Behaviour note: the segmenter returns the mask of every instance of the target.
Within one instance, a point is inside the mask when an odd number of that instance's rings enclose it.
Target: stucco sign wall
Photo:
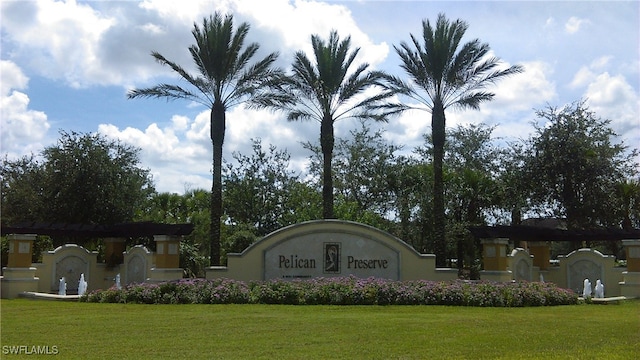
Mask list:
[[[207,278],[229,278],[244,281],[278,279],[300,279],[320,277],[335,277],[354,276],[364,278],[374,277],[395,280],[427,279],[442,280],[450,278],[452,274],[435,271],[435,254],[419,254],[410,246],[401,240],[381,230],[359,223],[337,220],[316,220],[289,226],[269,234],[239,254],[228,254],[228,266],[207,268]]]

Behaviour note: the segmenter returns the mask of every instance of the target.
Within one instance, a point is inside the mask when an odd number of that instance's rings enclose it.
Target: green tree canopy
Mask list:
[[[584,100],[560,108],[550,107],[536,112],[540,122],[535,123],[536,132],[529,140],[527,168],[534,202],[538,205],[538,209],[556,217],[566,218],[568,228],[575,229],[603,226],[620,226],[621,219],[615,214],[620,214],[621,204],[616,199],[620,185],[637,174],[637,165],[633,159],[637,154],[637,150],[629,150],[625,144],[616,140],[617,134],[609,127],[611,120],[603,120],[587,108]]]
[[[205,277],[205,268],[210,264],[207,257],[209,253],[210,211],[210,193],[202,189],[188,190],[184,194],[168,193],[154,193],[139,210],[136,216],[136,221],[150,221],[169,224],[189,223],[194,225],[194,230],[183,238],[180,244],[180,266],[189,277],[198,276]],[[155,243],[145,241],[144,245],[155,248]]]
[[[298,181],[298,177],[289,167],[290,155],[285,151],[279,150],[272,144],[266,152],[262,146],[261,139],[253,139],[253,153],[249,156],[234,152],[233,157],[237,165],[233,163],[227,163],[224,173],[225,184],[224,188],[225,202],[225,211],[228,217],[228,222],[233,225],[245,224],[254,229],[255,235],[262,236],[295,222],[291,200],[294,184]]]
[[[41,161],[32,156],[12,161],[5,158],[2,162],[2,220],[13,223],[21,221],[54,222],[88,224],[110,224],[132,221],[137,210],[154,190],[149,170],[139,167],[139,149],[105,137],[99,134],[70,133],[62,131],[57,144],[43,149]]]

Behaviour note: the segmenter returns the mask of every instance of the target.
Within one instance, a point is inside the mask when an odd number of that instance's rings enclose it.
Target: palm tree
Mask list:
[[[283,73],[279,70],[271,68],[279,53],[272,53],[251,65],[248,64],[259,48],[258,43],[252,43],[244,47],[244,42],[250,27],[244,22],[234,31],[232,15],[223,16],[217,12],[212,16],[204,19],[201,27],[194,23],[192,33],[197,43],[188,47],[199,74],[193,76],[182,67],[154,51],[151,55],[162,65],[167,65],[196,89],[188,89],[177,85],[161,84],[148,88],[131,90],[128,94],[128,98],[146,97],[190,100],[207,106],[211,109],[210,118],[210,135],[213,147],[213,182],[211,196],[211,238],[210,259],[211,265],[220,265],[220,220],[222,212],[222,152],[226,122],[226,110],[247,100],[251,101],[270,96],[270,92],[263,90],[276,83]]]
[[[636,179],[627,179],[617,184],[617,195],[621,203],[622,213],[622,229],[634,229],[632,218],[637,218],[638,213],[640,210],[638,205],[640,202],[640,180]]]
[[[446,253],[443,170],[443,161],[445,138],[445,110],[450,108],[467,109],[479,109],[479,105],[483,102],[492,100],[495,94],[485,91],[485,88],[503,77],[522,72],[523,68],[517,65],[504,69],[499,68],[500,59],[488,55],[489,45],[476,39],[461,45],[461,40],[468,27],[467,23],[461,20],[450,22],[443,13],[439,15],[434,29],[428,20],[423,20],[423,44],[411,34],[412,45],[402,42],[399,47],[394,47],[402,62],[401,66],[410,77],[412,83],[405,83],[396,78],[394,82],[397,90],[424,105],[432,115],[431,121],[433,150],[434,180],[433,184],[434,196],[434,244],[437,266],[444,266]]]
[[[332,162],[334,143],[334,122],[346,118],[371,119],[377,121],[386,121],[388,115],[395,113],[397,109],[384,110],[385,100],[395,93],[391,90],[383,90],[384,81],[389,77],[380,71],[367,71],[369,64],[363,63],[353,71],[349,71],[360,49],[356,48],[350,52],[351,41],[349,36],[341,41],[336,31],[332,29],[327,43],[317,35],[310,36],[315,57],[315,64],[302,51],[298,51],[295,55],[292,67],[293,74],[288,77],[284,86],[280,88],[275,97],[268,99],[260,105],[286,111],[288,121],[303,120],[314,120],[320,122],[320,141],[323,158],[322,197],[323,198],[323,218],[333,218],[333,191]],[[374,95],[364,94],[368,89],[377,86],[382,90]]]

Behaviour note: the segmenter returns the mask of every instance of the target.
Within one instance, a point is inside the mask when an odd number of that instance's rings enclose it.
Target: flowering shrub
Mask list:
[[[579,296],[570,290],[559,288],[551,283],[525,282],[515,282],[503,283],[482,281],[478,282],[463,281],[439,282],[422,280],[414,281],[394,281],[372,278],[364,279],[352,277],[322,278],[289,281],[281,280],[256,281],[248,283],[227,279],[187,279],[157,284],[133,284],[123,287],[120,291],[114,288],[94,291],[82,296],[80,301],[93,302],[136,303],[149,304],[233,304],[253,303],[257,304],[330,305],[438,305],[504,307],[545,306],[577,304]]]

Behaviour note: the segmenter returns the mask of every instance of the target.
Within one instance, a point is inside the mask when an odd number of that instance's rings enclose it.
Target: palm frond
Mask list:
[[[131,90],[127,97],[165,97],[169,99],[188,99],[211,107],[217,102],[227,109],[240,103],[255,98],[254,106],[268,106],[268,104],[287,104],[291,102],[290,98],[282,94],[263,91],[267,88],[272,89],[278,87],[277,82],[285,80],[281,69],[271,69],[279,54],[274,52],[250,66],[251,61],[259,49],[259,45],[255,43],[245,46],[245,40],[250,27],[248,23],[242,23],[234,30],[233,15],[216,13],[203,19],[201,26],[195,22],[191,32],[196,42],[188,48],[198,71],[196,75],[189,74],[183,67],[167,59],[157,52],[152,52],[152,56],[162,65],[166,65],[196,89],[187,89],[176,85],[162,84],[151,88]]]
[[[198,93],[187,90],[175,85],[165,84],[161,84],[154,87],[130,90],[127,94],[127,99],[142,98],[165,98],[169,100],[183,99],[193,101],[202,104],[206,106],[210,106],[210,103]]]
[[[457,100],[451,104],[455,107],[461,109],[470,108],[476,110],[480,109],[480,104],[488,101],[492,100],[495,94],[489,92],[479,91],[480,92],[467,93],[461,94]]]
[[[305,120],[314,119],[315,117],[310,113],[299,110],[291,110],[287,115],[287,120],[290,121],[294,121]]]
[[[461,45],[462,39],[468,27],[467,23],[461,20],[449,21],[443,14],[439,14],[434,27],[428,20],[423,21],[422,43],[411,34],[412,46],[404,42],[398,47],[394,47],[402,62],[401,66],[409,76],[415,87],[403,86],[398,81],[392,82],[399,93],[414,99],[431,108],[436,101],[441,101],[446,109],[450,106],[477,109],[480,103],[491,100],[493,94],[482,90],[488,86],[495,83],[500,78],[522,72],[522,68],[518,65],[500,70],[500,59],[493,57],[487,58],[490,49],[488,45],[475,39]]]

